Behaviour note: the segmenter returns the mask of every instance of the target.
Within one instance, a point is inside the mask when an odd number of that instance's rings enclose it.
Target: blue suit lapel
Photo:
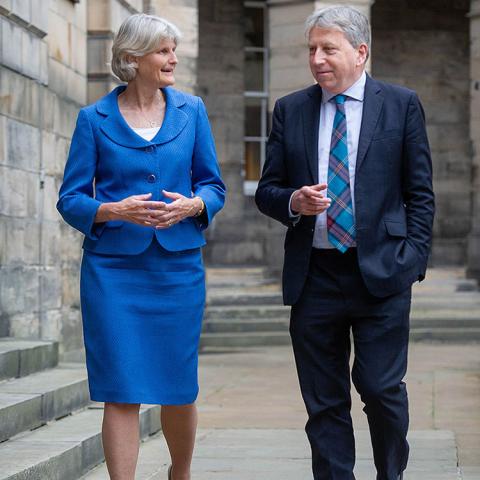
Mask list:
[[[307,90],[308,96],[302,111],[303,127],[304,138],[307,161],[313,185],[318,183],[318,142],[320,111],[322,93],[321,89],[318,85],[314,85]]]
[[[358,171],[364,159],[369,147],[383,106],[384,98],[383,93],[380,87],[380,84],[367,75],[365,90],[363,112],[358,147],[356,166],[356,171]]]
[[[125,86],[121,86],[114,89],[114,90],[97,102],[97,111],[106,117],[100,124],[101,129],[111,140],[120,145],[131,148],[143,148],[150,145],[167,143],[177,137],[185,127],[188,121],[188,115],[180,109],[185,103],[185,96],[180,92],[170,88],[163,88],[166,99],[166,110],[164,120],[161,128],[155,137],[150,141],[145,140],[134,132],[129,126],[121,114],[118,107],[118,96],[125,88]]]

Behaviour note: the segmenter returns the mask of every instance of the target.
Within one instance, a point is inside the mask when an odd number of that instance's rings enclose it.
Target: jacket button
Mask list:
[[[150,174],[147,179],[148,183],[153,183],[157,180],[156,179],[155,175],[151,174]]]
[[[154,147],[153,146],[149,146],[145,148],[146,152],[150,153],[154,151]]]

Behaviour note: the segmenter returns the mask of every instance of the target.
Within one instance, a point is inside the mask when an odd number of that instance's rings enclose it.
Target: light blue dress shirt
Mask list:
[[[366,79],[366,74],[364,71],[360,78],[351,86],[341,93],[347,97],[345,104],[345,109],[347,125],[347,138],[350,184],[354,216],[355,212],[354,196],[355,172],[360,131],[363,111],[363,104]],[[336,95],[322,88],[322,100],[320,110],[318,145],[318,180],[319,184],[327,184],[329,159],[333,124],[336,111],[336,106],[334,102],[330,100]],[[313,240],[313,247],[322,249],[335,247],[328,241],[327,222],[327,213],[326,211],[316,216],[315,230]],[[294,217],[291,211],[290,212],[291,216]]]

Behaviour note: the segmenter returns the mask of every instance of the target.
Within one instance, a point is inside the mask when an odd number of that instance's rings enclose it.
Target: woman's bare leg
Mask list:
[[[105,402],[102,430],[102,437],[103,445],[107,467],[111,480],[134,480],[139,448],[139,404],[126,404]]]
[[[190,480],[190,472],[196,433],[197,423],[197,411],[195,403],[191,404],[178,406],[162,406],[161,413],[161,417],[162,431],[167,443],[170,453],[172,461],[172,480]]]

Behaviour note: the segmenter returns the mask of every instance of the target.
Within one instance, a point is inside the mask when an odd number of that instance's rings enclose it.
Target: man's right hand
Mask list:
[[[318,215],[328,209],[331,203],[331,199],[327,198],[325,193],[322,192],[327,189],[327,184],[316,184],[318,185],[304,186],[297,190],[292,194],[290,206],[293,214],[298,215]]]

